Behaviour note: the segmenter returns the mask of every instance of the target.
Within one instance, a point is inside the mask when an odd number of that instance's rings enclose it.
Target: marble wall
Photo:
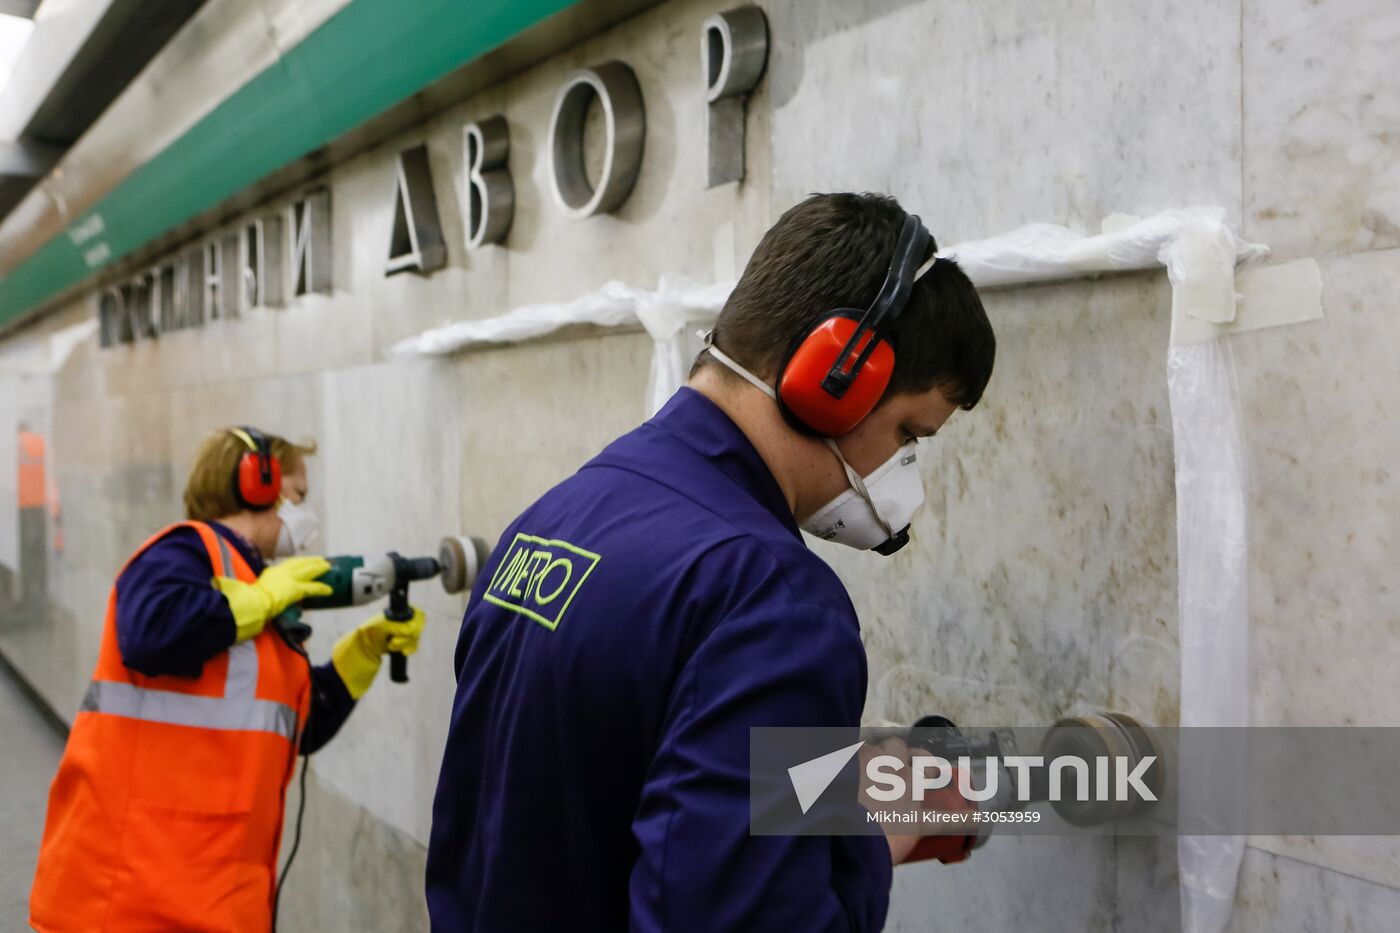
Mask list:
[[[89,674],[111,577],[132,546],[179,513],[179,488],[202,433],[238,421],[320,441],[310,478],[329,550],[429,552],[446,531],[494,537],[518,510],[642,418],[651,342],[638,332],[538,343],[413,364],[385,360],[391,343],[430,326],[586,292],[613,278],[650,288],[662,272],[705,282],[731,277],[771,220],[809,190],[887,190],[921,213],[944,245],[1043,220],[1094,230],[1104,215],[1211,202],[1281,258],[1320,257],[1325,319],[1232,337],[1249,451],[1255,721],[1271,724],[1390,723],[1399,713],[1400,598],[1386,581],[1400,527],[1389,402],[1400,392],[1395,101],[1388,51],[1400,26],[1385,3],[1193,0],[1157,7],[1087,0],[1060,3],[764,0],[774,38],[768,73],[750,104],[746,183],[704,191],[699,28],[718,0],[671,0],[331,170],[335,292],[108,352],[87,339],[59,361],[54,336],[93,317],[91,295],[0,343],[0,414],[42,414],[63,501],[64,552],[50,561],[48,617],[39,624],[0,626],[0,646],[63,715],[72,714]],[[988,293],[1001,358],[983,405],[955,417],[922,458],[928,500],[911,547],[892,560],[817,545],[846,581],[861,612],[871,667],[868,715],[906,720],[937,711],[963,721],[1042,723],[1065,713],[1109,705],[1169,725],[1178,711],[1174,473],[1165,370],[1171,290],[1156,273]],[[428,583],[413,591],[430,622],[409,686],[377,685],[335,742],[313,759],[307,838],[285,906],[288,929],[423,929],[420,864],[452,687],[451,652],[464,602]],[[922,865],[898,870],[890,929],[1179,930],[1173,847],[1141,840],[998,839],[957,867]],[[1386,929],[1400,885],[1400,849],[1385,840],[1252,839],[1237,903],[1237,930]],[[647,151],[636,191],[615,216],[567,221],[548,198],[545,143],[554,91],[570,69],[617,57],[635,68],[647,103]],[[507,248],[462,249],[462,125],[499,111],[510,120],[517,212]],[[384,276],[396,151],[426,141],[448,242],[449,266],[429,277]],[[310,651],[319,658],[364,612],[320,613]]]

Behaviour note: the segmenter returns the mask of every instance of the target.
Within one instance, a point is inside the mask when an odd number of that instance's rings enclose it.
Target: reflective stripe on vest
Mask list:
[[[258,661],[255,647],[251,641],[238,644],[229,650],[229,669],[225,697],[206,697],[139,687],[129,683],[91,681],[79,711],[91,711],[145,721],[226,731],[257,731],[274,733],[294,742],[297,729],[297,711],[290,706],[273,701],[256,699]]]
[[[211,697],[147,688],[124,682],[95,680],[90,683],[80,707],[80,712],[94,712],[151,722],[224,731],[256,731],[273,733],[295,742],[299,715],[293,707],[275,701],[258,699],[256,695],[259,670],[258,652],[253,640],[234,644],[228,651],[229,660],[223,697]],[[221,561],[215,575],[228,576],[233,563],[227,540],[216,533]]]

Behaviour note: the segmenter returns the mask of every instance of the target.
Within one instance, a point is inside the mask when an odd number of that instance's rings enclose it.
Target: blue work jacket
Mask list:
[[[749,824],[749,729],[758,726],[858,726],[866,687],[866,660],[854,609],[835,572],[808,550],[776,481],[742,431],[709,399],[685,387],[652,420],[624,436],[530,507],[505,531],[473,590],[455,653],[457,688],[434,806],[426,894],[434,931],[773,931],[878,930],[885,920],[891,877],[890,851],[882,837],[753,836]]]

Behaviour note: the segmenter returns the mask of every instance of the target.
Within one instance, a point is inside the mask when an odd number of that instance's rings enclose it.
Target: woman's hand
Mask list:
[[[237,631],[236,642],[242,642],[259,634],[268,621],[280,615],[287,607],[308,597],[327,596],[332,593],[331,586],[315,581],[330,570],[330,564],[322,557],[305,556],[290,558],[268,567],[253,583],[247,583],[228,577],[215,577],[214,584],[224,595],[233,614]]]
[[[380,667],[384,653],[393,652],[409,655],[415,652],[424,626],[425,616],[421,610],[414,608],[412,618],[403,622],[389,620],[382,613],[370,619],[340,639],[332,650],[332,664],[353,699],[358,700],[369,689]]]

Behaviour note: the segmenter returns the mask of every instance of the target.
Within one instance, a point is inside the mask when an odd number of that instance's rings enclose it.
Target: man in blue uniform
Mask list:
[[[749,829],[749,729],[758,726],[857,726],[868,677],[856,613],[838,577],[806,547],[799,529],[858,548],[894,552],[923,496],[913,446],[936,431],[958,407],[972,408],[990,377],[996,341],[975,290],[952,261],[931,262],[932,240],[893,200],[870,195],[816,195],[788,211],[762,239],[688,382],[652,420],[626,435],[532,505],[506,530],[473,591],[455,656],[458,685],[433,815],[427,878],[428,903],[435,931],[654,930],[753,931],[877,930],[885,923],[892,868],[914,843],[901,837],[751,837]],[[863,352],[855,321],[876,306],[888,311],[874,334],[898,355],[866,354],[887,379],[849,429],[813,429],[827,412],[782,376],[829,362],[844,341]],[[809,345],[837,340],[829,357]],[[848,394],[870,390],[862,374]]]

